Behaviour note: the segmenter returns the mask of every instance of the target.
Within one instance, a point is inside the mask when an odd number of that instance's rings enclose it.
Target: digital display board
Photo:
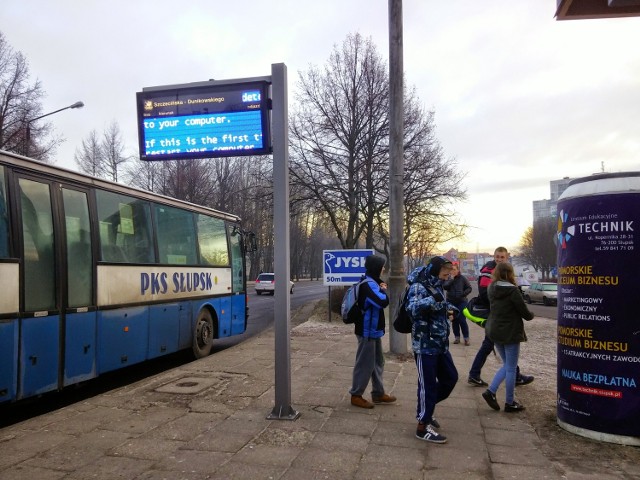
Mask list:
[[[269,127],[269,85],[265,80],[240,83],[224,83],[207,82],[181,86],[149,88],[137,93],[138,131],[140,156],[141,160],[171,160],[269,154],[272,150]]]

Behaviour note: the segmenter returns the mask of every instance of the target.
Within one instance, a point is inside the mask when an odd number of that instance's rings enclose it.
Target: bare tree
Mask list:
[[[323,70],[312,68],[300,75],[297,99],[299,106],[292,117],[292,187],[298,190],[298,199],[314,201],[318,212],[329,220],[343,248],[355,248],[364,235],[366,247],[388,254],[388,186],[389,90],[387,68],[371,41],[357,34],[348,36],[340,48],[336,46]],[[436,138],[433,112],[426,112],[418,102],[414,89],[409,89],[405,95],[404,107],[405,193],[405,232],[411,242],[424,242],[431,248],[438,243],[461,235],[465,225],[460,223],[452,209],[454,203],[464,199],[466,194],[461,183],[464,176],[456,171],[457,163],[446,159]]]
[[[551,276],[551,271],[557,264],[557,249],[555,241],[557,227],[555,218],[550,217],[537,220],[532,227],[528,228],[521,239],[519,256],[520,262],[527,263],[534,267],[534,269],[542,273],[542,279],[549,279]]]
[[[124,169],[123,178],[129,185],[149,191],[160,192],[161,190],[160,186],[163,184],[163,162],[153,161],[145,161],[138,158],[132,158],[127,164]]]
[[[123,164],[129,160],[125,153],[125,147],[118,123],[114,120],[103,134],[103,139],[101,147],[103,158],[103,165],[102,170],[106,178],[115,182],[118,182],[118,175]]]
[[[0,149],[27,155],[44,162],[49,161],[55,152],[55,148],[62,142],[61,138],[52,137],[48,138],[52,131],[52,124],[42,121],[30,121],[42,114],[41,100],[45,95],[40,82],[36,79],[32,84],[30,80],[29,65],[22,53],[13,50],[6,40],[4,35],[0,31]]]
[[[293,162],[291,171],[292,183],[303,187],[307,199],[313,199],[330,221],[343,248],[354,248],[366,228],[371,225],[371,218],[379,204],[374,197],[383,186],[384,162],[388,139],[388,83],[384,65],[373,43],[358,34],[348,36],[341,48],[335,47],[324,70],[312,68],[304,75],[300,74],[297,98],[299,106],[291,121]]]
[[[81,172],[97,177],[102,177],[104,174],[104,169],[102,148],[100,140],[96,131],[92,130],[86,138],[82,140],[81,148],[76,150],[74,157],[76,165]]]

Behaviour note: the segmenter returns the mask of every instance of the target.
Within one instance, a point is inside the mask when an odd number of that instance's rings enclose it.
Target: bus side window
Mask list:
[[[55,308],[55,273],[52,212],[50,196],[50,188],[48,184],[21,178],[19,180],[22,222],[24,262],[25,309],[29,311],[48,310]]]
[[[160,262],[175,265],[191,265],[196,264],[196,257],[195,230],[193,214],[181,209],[155,204],[155,213],[156,229]]]
[[[114,193],[97,190],[96,192],[102,260],[117,263],[152,263],[156,260],[150,234],[150,206],[148,202]]]
[[[225,224],[223,220],[201,214],[197,214],[198,239],[200,252],[200,264],[215,266],[229,266],[229,254]]]

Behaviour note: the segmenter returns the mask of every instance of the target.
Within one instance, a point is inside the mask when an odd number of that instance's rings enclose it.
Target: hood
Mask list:
[[[381,273],[386,261],[385,259],[379,256],[374,255],[370,255],[365,258],[365,263],[366,275],[376,279],[380,277]]]
[[[415,268],[408,276],[407,279],[408,284],[412,285],[410,284],[421,282],[427,283],[433,286],[439,285],[439,281],[438,277],[431,274],[431,264],[428,265]]]
[[[497,264],[494,260],[488,261],[490,262],[485,263],[481,269],[481,272],[485,273],[489,272],[489,273],[493,271],[495,268]]]
[[[494,297],[499,299],[508,297],[512,294],[513,290],[518,288],[516,286],[506,281],[500,280],[492,283],[489,287],[492,291]]]

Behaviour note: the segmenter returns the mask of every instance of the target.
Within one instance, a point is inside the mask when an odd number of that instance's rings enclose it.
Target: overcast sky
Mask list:
[[[532,201],[549,198],[549,181],[566,177],[581,177],[602,171],[619,172],[640,169],[640,17],[601,20],[555,21],[556,0],[404,0],[404,64],[407,86],[415,86],[421,102],[436,114],[437,135],[447,155],[465,172],[469,201],[457,208],[470,226],[465,239],[444,246],[470,251],[492,251],[498,244],[514,249],[532,222]],[[9,44],[28,58],[32,79],[38,78],[47,94],[43,104],[43,114],[82,100],[84,109],[62,111],[49,119],[66,141],[58,150],[57,165],[75,170],[74,152],[93,129],[101,134],[114,119],[120,125],[129,154],[138,155],[135,94],[143,87],[270,75],[272,63],[286,63],[291,101],[299,72],[306,71],[310,65],[323,66],[335,45],[341,44],[350,32],[372,38],[382,56],[388,59],[388,2],[380,0],[256,0],[220,1],[112,0],[107,2],[68,0],[3,0],[0,9],[0,28]]]

